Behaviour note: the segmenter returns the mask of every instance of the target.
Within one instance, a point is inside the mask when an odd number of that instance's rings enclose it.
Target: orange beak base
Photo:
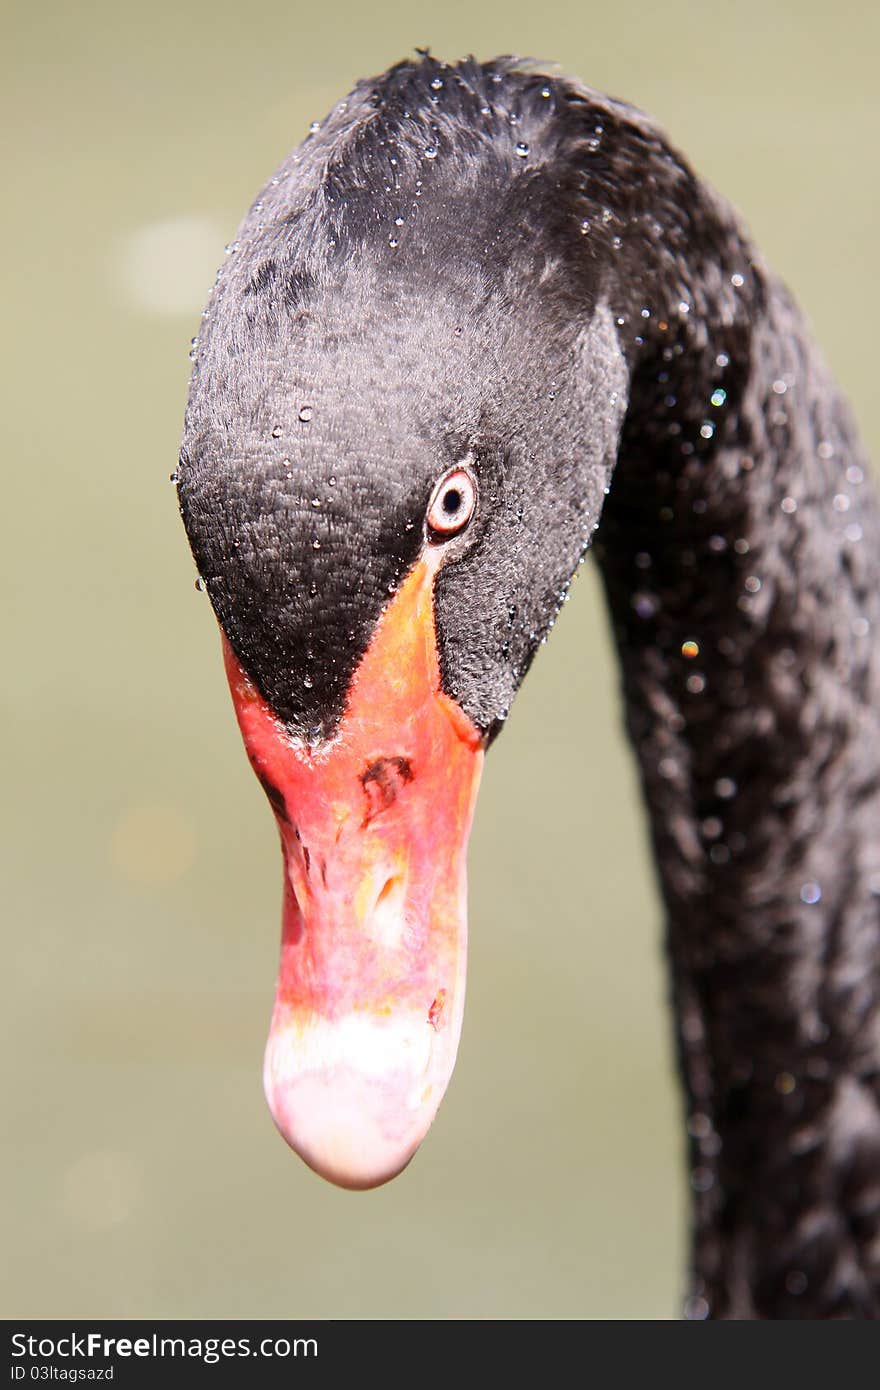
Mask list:
[[[352,682],[345,713],[335,737],[317,749],[293,739],[273,715],[224,640],[224,656],[235,709],[250,759],[269,795],[279,826],[285,868],[282,950],[273,1017],[265,1055],[264,1084],[270,1110],[283,1137],[317,1173],[346,1188],[370,1188],[391,1179],[406,1165],[434,1119],[454,1067],[463,1015],[466,968],[466,850],[483,760],[483,741],[476,727],[440,689],[433,607],[434,566],[428,558],[415,566],[381,618]]]

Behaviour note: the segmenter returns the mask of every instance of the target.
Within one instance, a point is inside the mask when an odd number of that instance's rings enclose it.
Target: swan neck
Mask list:
[[[663,900],[678,1022],[678,1052],[686,1096],[694,1218],[693,1289],[695,1317],[879,1315],[870,1251],[878,1229],[876,1176],[880,1162],[880,836],[880,507],[848,410],[788,297],[764,271],[754,267],[750,323],[706,316],[690,322],[680,352],[645,351],[633,367],[630,409],[597,544],[622,669],[628,725],[643,781]]]

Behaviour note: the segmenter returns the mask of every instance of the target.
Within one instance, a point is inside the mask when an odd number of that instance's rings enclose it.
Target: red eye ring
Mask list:
[[[477,483],[469,470],[459,465],[444,475],[435,487],[426,515],[427,526],[430,537],[438,541],[445,541],[459,534],[471,520],[477,505]]]

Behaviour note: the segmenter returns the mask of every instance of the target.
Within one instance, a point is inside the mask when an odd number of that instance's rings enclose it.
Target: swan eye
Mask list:
[[[467,526],[475,511],[477,499],[476,481],[466,468],[457,467],[442,477],[435,488],[427,512],[427,524],[430,538],[436,541],[447,540],[458,534]]]

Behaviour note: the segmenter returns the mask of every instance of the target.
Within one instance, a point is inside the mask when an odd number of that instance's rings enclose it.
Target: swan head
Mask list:
[[[369,1188],[406,1165],[432,1120],[454,1066],[464,1002],[466,943],[466,849],[485,747],[498,730],[596,527],[613,466],[626,402],[627,372],[613,317],[601,294],[601,263],[584,257],[578,221],[561,184],[562,166],[542,78],[499,67],[442,69],[450,100],[436,104],[439,64],[427,60],[360,87],[277,173],[247,216],[208,305],[193,375],[179,473],[180,506],[196,561],[221,627],[227,673],[246,749],[275,811],[285,863],[282,958],[263,1078],[271,1111],[284,1137],[316,1171],[344,1186]],[[519,115],[515,130],[502,111],[515,100]]]

